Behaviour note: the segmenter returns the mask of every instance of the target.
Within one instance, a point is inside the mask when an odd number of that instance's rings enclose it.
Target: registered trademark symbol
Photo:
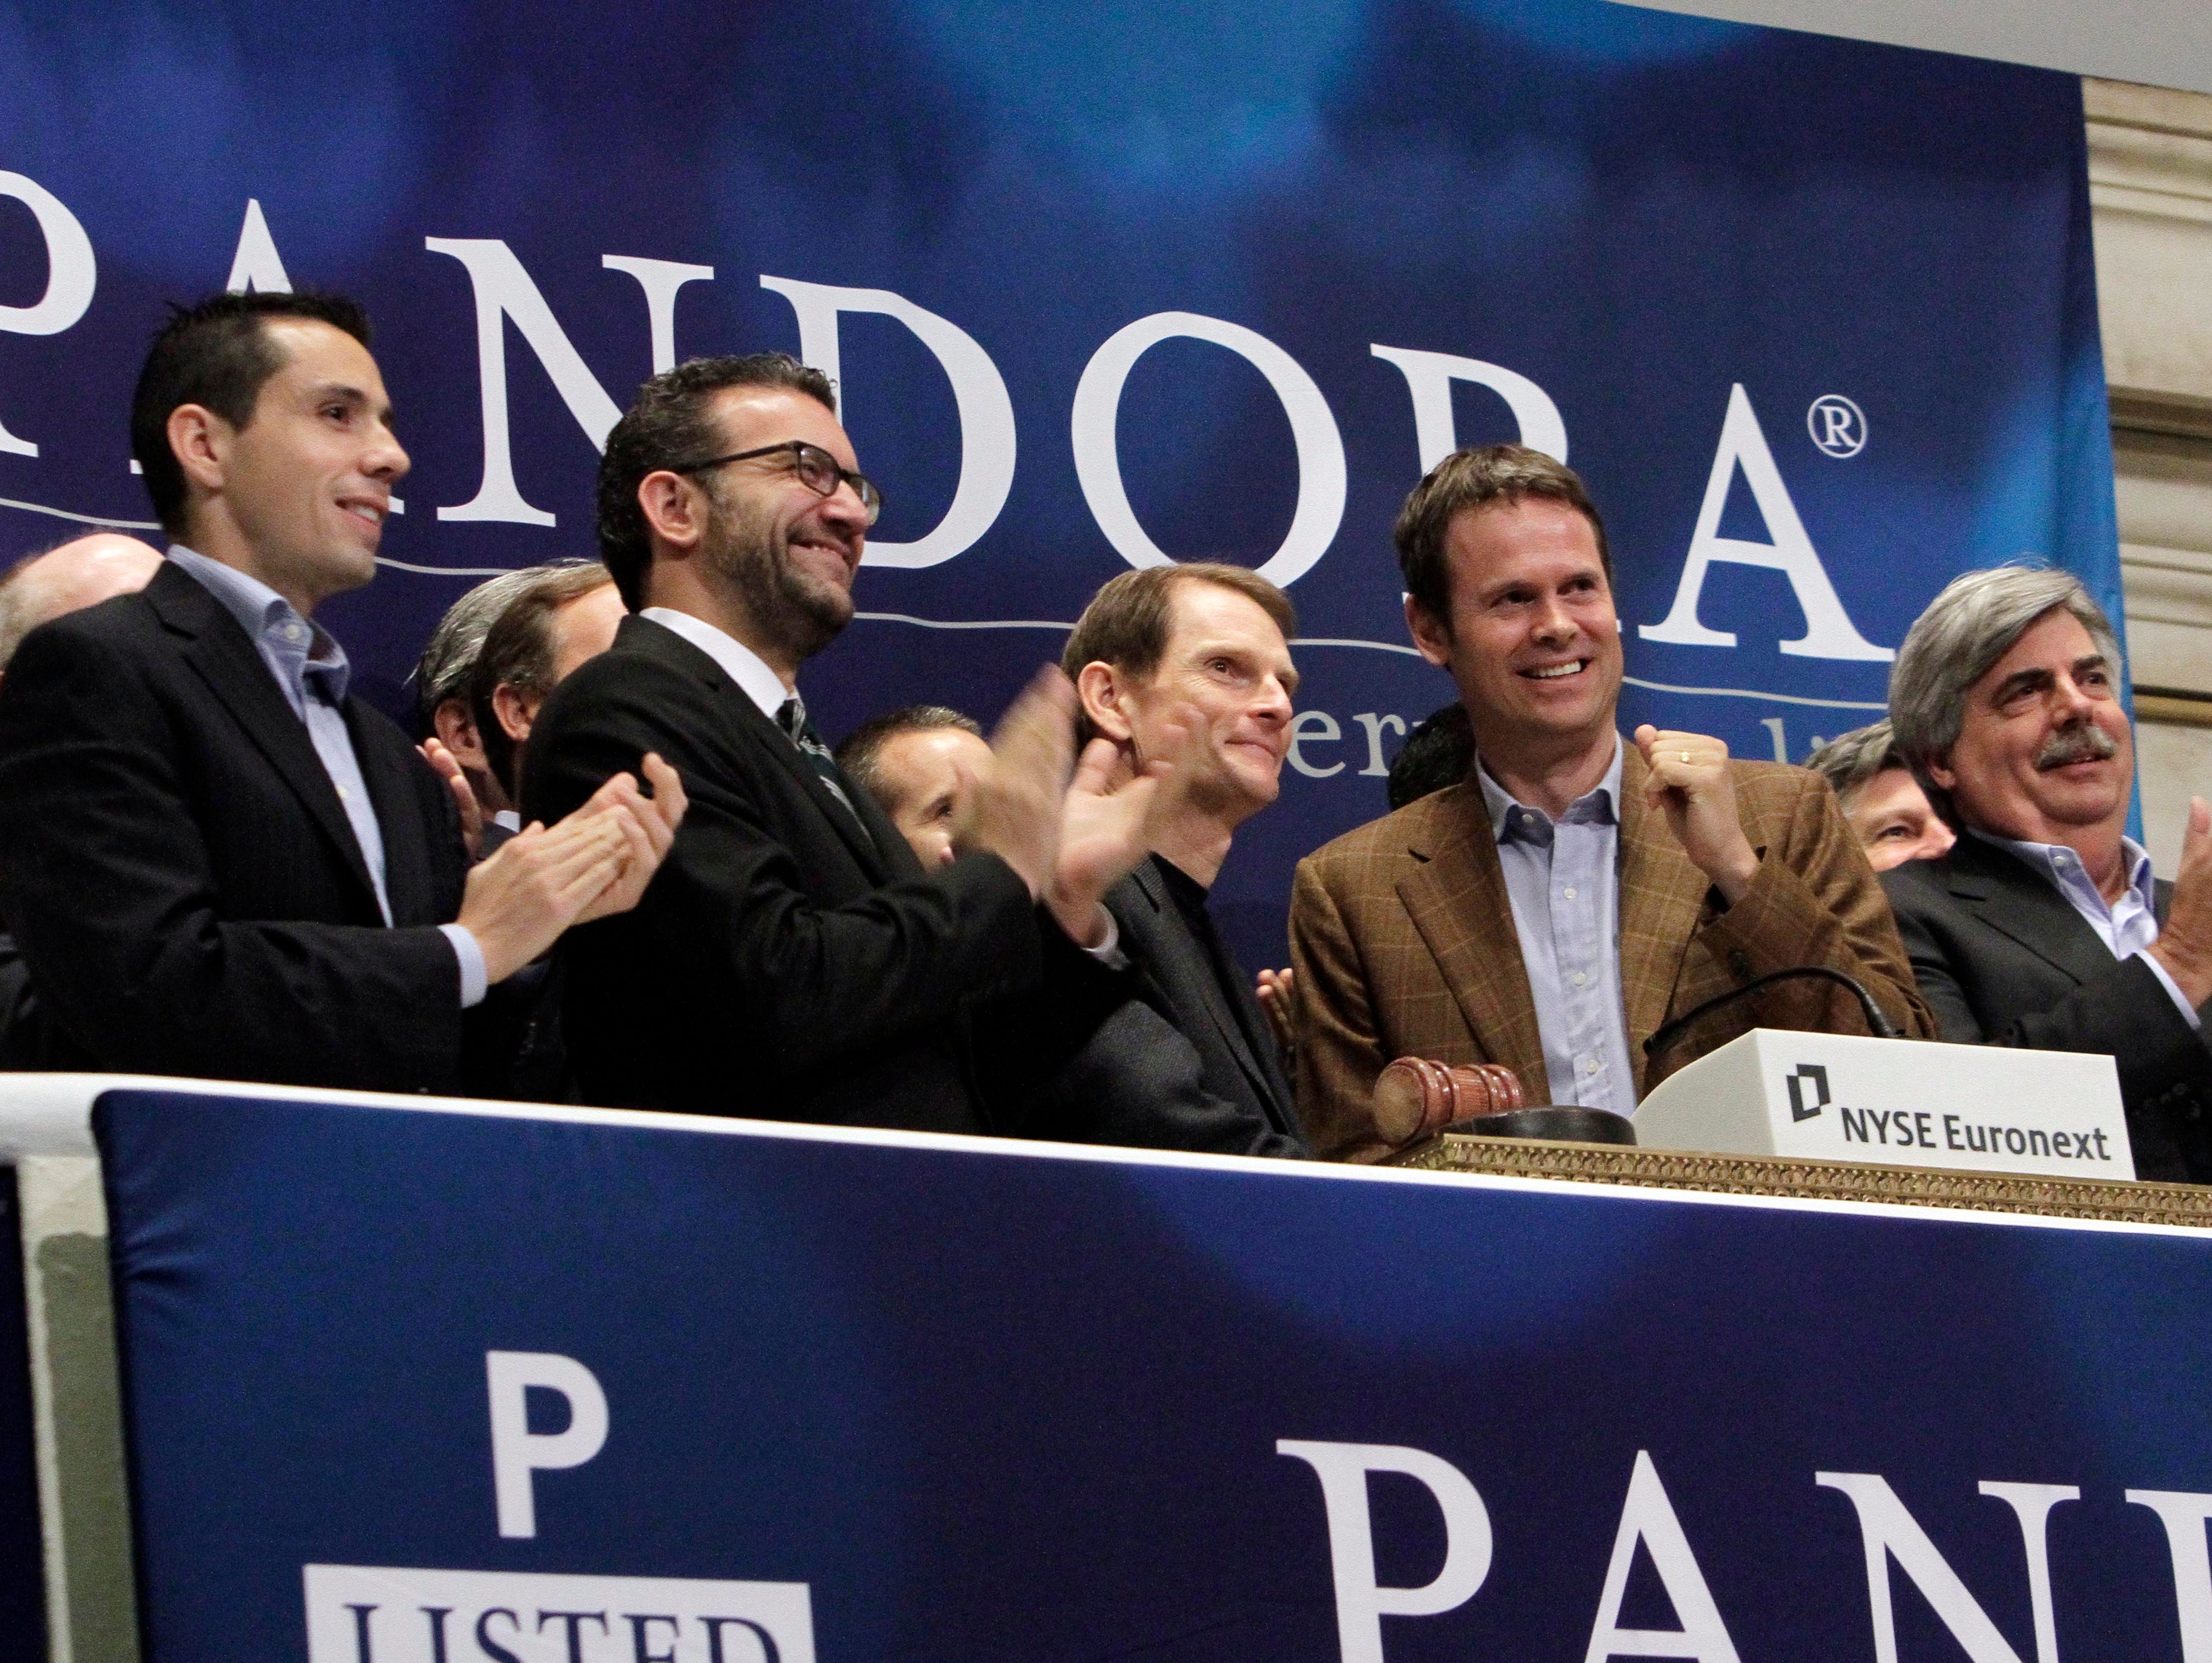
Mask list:
[[[1867,442],[1867,423],[1863,413],[1852,400],[1842,395],[1831,393],[1820,396],[1809,406],[1806,423],[1814,443],[1831,458],[1847,458],[1858,453]]]

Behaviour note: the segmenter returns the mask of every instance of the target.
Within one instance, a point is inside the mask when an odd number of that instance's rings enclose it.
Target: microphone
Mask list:
[[[1826,966],[1802,966],[1771,972],[1705,1000],[1681,1016],[1662,1025],[1644,1044],[1647,1059],[1656,1058],[1667,1046],[1705,1015],[1778,982],[1800,978],[1820,978],[1838,984],[1856,996],[1871,1036],[1891,1040],[1904,1036],[1862,984],[1839,970]]]

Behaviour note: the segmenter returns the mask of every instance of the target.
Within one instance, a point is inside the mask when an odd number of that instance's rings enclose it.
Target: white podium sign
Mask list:
[[[2113,1061],[2109,1056],[1947,1044],[1761,1029],[1743,1035],[1668,1077],[1649,1094],[1632,1117],[1638,1143],[1644,1147],[2107,1180],[2132,1180],[2136,1174]]]

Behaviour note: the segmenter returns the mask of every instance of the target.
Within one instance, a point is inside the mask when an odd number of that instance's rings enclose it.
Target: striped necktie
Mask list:
[[[775,715],[778,725],[850,815],[872,846],[873,839],[850,798],[848,784],[808,716],[802,699],[795,695],[781,705]]]

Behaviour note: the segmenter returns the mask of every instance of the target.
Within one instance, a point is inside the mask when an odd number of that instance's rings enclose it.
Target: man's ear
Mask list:
[[[465,769],[488,774],[489,765],[466,699],[450,697],[441,701],[432,713],[432,725],[438,739]]]
[[[526,743],[530,737],[536,716],[544,701],[540,694],[503,682],[494,689],[492,702],[495,717],[508,738],[518,745]]]
[[[226,481],[228,456],[236,432],[224,418],[203,405],[187,403],[171,410],[165,427],[167,443],[187,481],[210,493],[222,490]]]
[[[1129,742],[1133,730],[1122,707],[1123,683],[1116,668],[1103,661],[1094,661],[1082,667],[1076,678],[1076,688],[1090,724],[1103,736],[1121,744]]]
[[[653,533],[672,548],[686,553],[696,548],[705,534],[709,508],[703,491],[691,480],[671,470],[661,470],[647,474],[639,483],[637,493],[640,507]]]
[[[1425,660],[1439,668],[1449,668],[1451,638],[1448,627],[1409,592],[1403,601],[1405,620],[1413,641]]]
[[[1955,773],[1948,764],[1948,752],[1944,758],[1929,761],[1926,765],[1928,776],[1931,781],[1946,792],[1954,791],[1957,777]]]

